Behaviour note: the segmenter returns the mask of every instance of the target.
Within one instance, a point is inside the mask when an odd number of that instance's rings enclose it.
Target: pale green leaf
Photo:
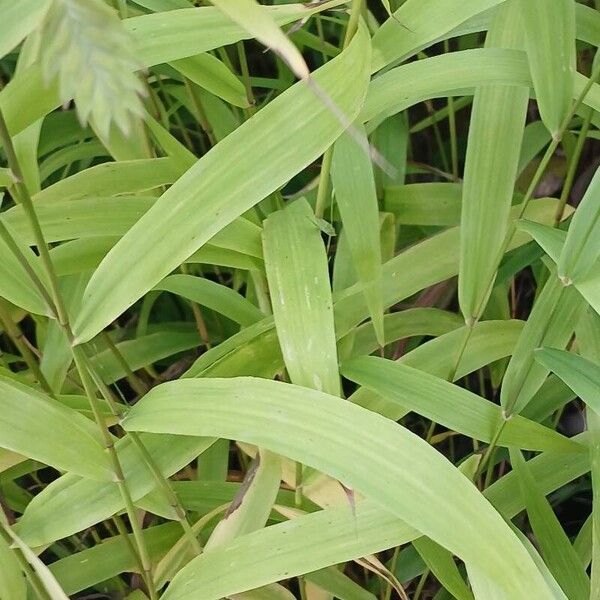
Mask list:
[[[263,241],[266,270],[278,339],[287,370],[293,383],[340,396],[340,387],[332,302],[326,253],[320,231],[314,222],[314,215],[308,203],[302,198],[283,210],[271,214],[264,223]]]
[[[342,364],[342,374],[351,380],[376,392],[385,399],[396,403],[408,410],[412,410],[449,429],[479,440],[489,442],[504,419],[499,406],[477,395],[444,380],[400,363],[376,357],[361,357]],[[499,445],[514,446],[535,450],[574,451],[584,451],[583,447],[536,423],[529,421],[522,417],[515,417],[507,422],[498,441]]]
[[[521,13],[527,51],[535,91],[542,120],[553,135],[557,133],[570,109],[573,95],[573,76],[576,58],[575,45],[575,2],[571,0],[519,0],[519,9]]]
[[[339,138],[334,145],[331,173],[336,202],[339,209],[347,241],[353,260],[353,264],[360,282],[364,288],[364,293],[379,344],[384,345],[383,299],[381,288],[381,257],[379,211],[373,169],[370,158],[365,153],[363,147],[368,143],[366,135],[362,128],[357,127],[353,135],[346,133]],[[360,136],[363,144],[357,142],[356,135]]]
[[[299,79],[306,79],[310,76],[310,72],[300,52],[282,31],[267,10],[254,0],[209,0],[213,5],[230,19],[242,27],[254,38],[275,52],[284,60]]]
[[[510,448],[511,465],[517,474],[526,506],[528,516],[543,557],[550,570],[565,593],[572,600],[585,600],[589,597],[590,583],[582,564],[560,524],[550,505],[539,488],[521,452],[515,448]]]
[[[207,154],[158,200],[152,208],[109,253],[95,272],[84,296],[84,305],[74,325],[75,336],[80,343],[91,338],[227,224],[280,186],[323,152],[342,131],[341,123],[313,94],[303,81],[281,95],[220,143]],[[362,28],[345,52],[315,73],[314,78],[327,92],[340,109],[351,119],[360,109],[365,91],[369,58],[367,33]],[[290,119],[290,110],[293,106],[294,118]],[[257,143],[257,134],[262,141]]]
[[[409,523],[469,563],[478,565],[501,586],[516,595],[534,592],[540,599],[552,597],[542,577],[529,556],[492,507],[483,500],[476,488],[423,440],[396,424],[336,397],[284,383],[248,378],[229,379],[190,379],[164,384],[154,389],[135,406],[123,423],[127,430],[153,430],[165,433],[212,435],[249,442],[269,449],[331,475],[353,489],[376,500],[379,505]],[[188,595],[185,574],[193,579],[194,570],[189,567],[179,575],[180,586],[173,585],[167,598],[183,598]],[[508,579],[497,574],[507,570],[515,573],[515,577]],[[490,536],[503,542],[490,547]],[[454,523],[451,531],[447,528],[448,519]],[[242,388],[244,397],[241,403],[239,396]],[[354,457],[350,463],[347,459],[349,453]]]
[[[597,169],[595,174],[587,189],[583,199],[578,206],[570,225],[564,245],[557,264],[558,275],[566,284],[584,279],[600,257],[600,169]]]

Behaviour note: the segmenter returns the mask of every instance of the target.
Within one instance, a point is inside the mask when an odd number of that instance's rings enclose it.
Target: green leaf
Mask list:
[[[336,395],[341,394],[331,294],[326,252],[320,232],[313,222],[314,216],[312,210],[303,198],[283,210],[272,213],[264,223],[263,241],[266,270],[278,339],[289,376],[294,383]]]
[[[0,446],[55,467],[100,481],[114,481],[113,471],[109,458],[101,444],[100,436],[90,422],[82,416],[32,388],[6,378],[0,378],[0,389],[3,399],[3,408],[0,418]]]
[[[109,253],[95,272],[84,296],[84,305],[74,325],[74,333],[79,343],[90,339],[117,316],[231,221],[275,190],[316,158],[340,135],[342,128],[338,119],[315,97],[305,83],[301,82],[281,95],[216,146],[163,195],[152,208]],[[327,92],[340,110],[351,119],[360,109],[366,88],[369,57],[367,33],[362,28],[347,50],[315,73],[314,78]],[[282,145],[287,145],[290,152],[281,152]],[[294,111],[294,118],[290,120],[290,110]],[[263,141],[257,144],[256,135]]]
[[[511,464],[517,475],[525,502],[529,519],[545,562],[569,599],[576,600],[584,600],[589,598],[590,584],[584,568],[569,539],[560,524],[549,503],[539,489],[537,483],[520,451],[510,447]]]
[[[459,2],[452,0],[407,0],[379,29],[373,39],[373,48],[372,71],[376,72],[393,62],[406,59],[412,54],[434,42],[469,19],[501,3],[504,0],[463,0]]]
[[[195,56],[173,61],[170,64],[188,79],[210,92],[236,106],[249,107],[246,91],[242,82],[225,64],[215,57],[207,53],[203,53]]]
[[[331,174],[336,202],[339,209],[347,241],[353,260],[353,265],[364,288],[366,301],[379,344],[384,345],[383,303],[381,287],[381,256],[379,211],[373,169],[370,158],[364,151],[364,146],[369,143],[362,127],[357,127],[354,135],[345,132],[334,145]],[[357,142],[356,135],[360,136],[362,143]]]
[[[167,277],[154,287],[155,290],[161,290],[177,294],[222,314],[243,326],[248,326],[260,320],[263,316],[259,309],[239,294],[230,288],[207,279],[188,275],[172,275]]]
[[[255,458],[247,473],[243,484],[227,510],[222,520],[218,523],[204,547],[204,552],[210,552],[236,538],[263,528],[266,524],[279,489],[281,478],[281,464],[278,456],[268,451],[260,451]]]
[[[500,401],[506,413],[510,415],[521,412],[541,386],[548,374],[548,369],[535,362],[534,350],[542,346],[548,346],[561,348],[565,346],[571,337],[584,306],[583,299],[573,287],[565,288],[553,272],[549,277],[537,299],[523,330],[507,369],[501,390]]]
[[[453,52],[416,61],[392,69],[374,79],[370,86],[365,106],[360,116],[364,122],[392,115],[426,99],[454,95],[472,94],[476,88],[492,85],[531,86],[531,79],[525,53],[519,50],[489,47],[481,49],[475,49]],[[403,90],[402,94],[397,93],[399,89]]]
[[[252,36],[247,30],[227,17],[216,8],[204,7],[200,8],[189,8],[134,17],[124,21],[124,25],[132,34],[136,42],[138,59],[146,67],[199,54],[218,47],[232,44]],[[344,4],[347,0],[331,0],[314,6],[298,4],[289,4],[267,8],[268,13],[275,23],[282,25],[307,18],[313,14]],[[203,35],[197,35],[200,30]]]
[[[413,541],[413,544],[423,559],[425,563],[445,589],[449,591],[456,600],[473,600],[473,595],[465,583],[451,555],[444,548],[427,538],[423,537]]]
[[[385,187],[384,206],[385,210],[393,213],[399,223],[410,225],[455,226],[460,224],[461,214],[462,186],[448,183],[419,183],[400,186]]]
[[[569,227],[565,242],[559,257],[557,266],[558,274],[565,284],[584,279],[600,257],[600,169],[597,169],[593,178],[587,189],[585,194],[577,209]]]
[[[461,220],[461,242],[458,295],[460,307],[466,322],[471,323],[480,318],[488,299],[504,246],[509,226],[509,218],[529,97],[529,88],[522,86],[492,86],[478,88],[475,93],[468,138],[463,190]],[[486,47],[496,47],[515,48],[520,42],[520,33],[516,25],[518,16],[514,3],[508,2],[497,11],[486,40]]]
[[[353,381],[374,391],[385,399],[396,403],[408,410],[412,410],[449,429],[488,443],[503,420],[501,410],[499,406],[477,395],[444,380],[400,363],[376,357],[361,357],[342,364],[342,374]],[[549,429],[520,417],[515,417],[507,422],[498,441],[500,445],[521,447],[533,450],[564,451],[584,451],[583,447]],[[444,402],[440,402],[438,398],[444,398]]]
[[[571,0],[518,0],[519,8],[521,12],[528,58],[541,117],[551,134],[556,135],[570,109],[573,95],[573,77],[576,59],[575,38],[575,2]]]
[[[563,350],[548,347],[536,350],[535,359],[549,370],[556,374],[591,408],[600,415],[600,366],[585,358]]]
[[[278,26],[269,12],[255,0],[209,0],[213,5],[230,19],[242,27],[254,38],[272,50],[284,60],[299,79],[306,79],[310,76],[310,72],[300,52]]]
[[[336,397],[284,383],[248,378],[228,379],[188,379],[157,386],[135,406],[123,423],[126,430],[153,430],[157,432],[199,435],[212,435],[244,441],[264,447],[331,475],[353,489],[374,499],[379,505],[415,527],[469,563],[480,566],[490,578],[509,593],[516,595],[531,593],[542,599],[552,597],[541,575],[522,546],[494,510],[482,498],[476,488],[423,440],[396,424]],[[173,587],[167,598],[184,598],[188,591],[183,575],[189,568],[177,577],[182,584]],[[506,578],[498,574],[508,571],[515,573],[515,578]],[[498,544],[490,547],[490,535]],[[448,519],[454,524],[451,530],[447,527]],[[243,403],[238,397],[243,389]]]
[[[35,573],[44,589],[48,595],[53,600],[69,600],[61,587],[49,569],[42,561],[5,522],[4,514],[2,513],[0,517],[0,525],[12,539],[14,546],[18,547]]]
[[[109,518],[124,509],[124,503],[117,487],[114,483],[97,482],[67,473],[47,486],[30,502],[15,529],[22,539],[32,547],[42,546],[71,535]],[[213,438],[205,439],[184,437],[166,438],[162,436],[141,435],[141,440],[163,474],[169,476],[186,466],[214,442]],[[155,487],[156,482],[139,451],[128,437],[118,439],[115,445],[120,459],[129,490],[134,502],[146,495]]]

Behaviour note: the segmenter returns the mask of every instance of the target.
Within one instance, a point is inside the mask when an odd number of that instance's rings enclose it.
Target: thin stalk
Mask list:
[[[554,226],[558,227],[563,218],[564,212],[574,181],[575,176],[580,159],[594,112],[592,108],[587,109],[579,134],[573,154],[571,158],[557,209],[555,215]]]
[[[13,320],[9,312],[1,301],[0,303],[0,321],[6,334],[18,350],[23,359],[42,387],[50,396],[54,396],[53,391],[41,370],[39,363],[27,345],[23,341],[24,335],[19,326]]]
[[[148,388],[144,382],[134,373],[123,355],[108,333],[109,332],[103,331],[101,335],[109,350],[124,370],[129,383],[135,392],[140,396],[144,395],[148,390]]]
[[[196,116],[209,141],[210,145],[213,146],[216,144],[216,138],[212,126],[209,121],[203,106],[202,101],[195,87],[195,84],[187,78],[184,78],[185,86],[193,105]]]
[[[53,301],[44,285],[23,254],[9,231],[4,224],[0,217],[0,237],[4,242],[31,279],[33,284],[41,295],[49,310],[51,315],[57,319],[56,311]]]
[[[58,317],[58,321],[71,343],[74,338],[69,324],[68,315],[59,287],[57,275],[51,260],[49,252],[29,191],[25,185],[20,166],[2,111],[0,109],[0,139],[7,158],[8,164],[16,181],[15,185],[18,197],[34,235],[35,242],[41,257],[43,266],[50,283],[52,299]],[[116,482],[124,502],[130,521],[144,570],[144,579],[147,584],[150,600],[154,600],[158,597],[152,583],[151,564],[143,535],[136,516],[136,512],[110,432],[102,416],[98,402],[91,384],[89,374],[82,362],[81,357],[83,352],[82,348],[71,346],[72,354],[97,424],[112,462]]]
[[[0,109],[0,139],[6,155],[9,167],[15,180],[16,197],[22,205],[28,221],[34,235],[34,239],[43,265],[46,271],[49,280],[53,305],[56,309],[59,323],[64,326],[67,322],[67,312],[60,293],[58,281],[50,256],[39,221],[36,217],[31,197],[24,182],[23,176],[10,134],[2,111]]]
[[[157,484],[164,494],[169,504],[173,509],[182,528],[185,536],[187,536],[193,550],[198,554],[202,551],[197,539],[193,534],[190,523],[187,518],[187,514],[169,481],[162,473],[158,467],[154,459],[142,441],[137,432],[128,432],[130,438],[139,451],[146,465],[150,470]],[[125,416],[109,388],[103,381],[92,367],[89,357],[84,353],[82,353],[82,360],[97,388],[108,404],[114,416],[120,420]]]
[[[39,600],[52,600],[45,587],[44,587],[35,571],[31,566],[22,552],[19,548],[12,548],[13,553],[21,569]],[[9,546],[12,546],[13,541],[9,534],[5,530],[5,525],[0,522],[0,535]]]
[[[429,568],[426,568],[421,577],[416,587],[414,595],[413,600],[419,600],[423,591],[426,581],[430,573]]]
[[[191,306],[194,317],[196,324],[197,329],[201,339],[206,349],[210,349],[211,347],[210,338],[206,324],[203,317],[199,304],[193,301],[190,301]],[[185,274],[189,274],[189,270],[186,264],[182,264],[180,268],[181,272]]]
[[[151,562],[147,547],[144,540],[143,532],[137,517],[136,509],[126,482],[120,461],[115,448],[113,438],[102,416],[99,403],[95,393],[94,383],[85,364],[84,351],[80,346],[73,346],[73,357],[79,373],[96,422],[99,424],[104,446],[111,460],[116,483],[128,515],[142,568],[142,575],[146,584],[151,600],[155,600],[157,596],[153,583]]]
[[[247,99],[250,105],[248,110],[250,115],[252,115],[256,108],[256,102],[252,87],[247,58],[243,41],[239,41],[236,46],[242,79],[246,92]]]

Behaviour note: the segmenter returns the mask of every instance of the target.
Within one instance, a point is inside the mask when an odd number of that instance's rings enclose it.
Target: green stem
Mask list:
[[[142,568],[142,575],[146,584],[151,600],[158,598],[153,583],[151,562],[141,527],[138,520],[135,506],[125,479],[121,464],[114,445],[114,441],[101,413],[99,402],[96,396],[93,381],[85,364],[84,350],[79,346],[72,347],[74,360],[80,376],[91,408],[96,422],[99,426],[103,440],[104,446],[111,460],[116,483],[127,512],[137,548]]]
[[[563,218],[566,205],[571,192],[574,180],[588,132],[594,112],[594,109],[588,107],[581,128],[573,154],[571,158],[557,209],[555,215],[554,226],[558,227]]]
[[[101,335],[109,350],[124,370],[129,383],[138,396],[144,395],[148,390],[148,388],[144,382],[134,373],[123,355],[108,333],[109,332],[103,331]]]
[[[39,363],[27,345],[22,341],[24,335],[19,326],[13,320],[8,310],[0,300],[0,321],[7,335],[20,353],[23,359],[42,387],[50,396],[55,397],[51,387],[42,372]]]
[[[40,580],[36,572],[31,566],[22,552],[19,548],[12,548],[13,553],[21,569],[39,600],[52,600],[46,589]],[[10,548],[13,543],[11,536],[7,533],[5,529],[7,526],[0,522],[0,535]]]
[[[59,323],[65,332],[70,343],[74,340],[69,323],[68,314],[59,287],[58,280],[30,194],[24,182],[19,162],[2,112],[0,109],[0,141],[3,146],[9,166],[16,180],[15,187],[27,219],[34,234],[34,238],[47,276],[50,282],[53,304],[56,309]],[[83,349],[71,346],[72,354],[97,424],[112,462],[116,482],[124,502],[129,517],[143,567],[145,580],[151,600],[155,600],[157,596],[153,585],[150,560],[141,529],[137,521],[136,512],[129,490],[124,477],[120,461],[116,452],[111,434],[102,416],[98,402],[93,389],[88,371],[82,362]]]

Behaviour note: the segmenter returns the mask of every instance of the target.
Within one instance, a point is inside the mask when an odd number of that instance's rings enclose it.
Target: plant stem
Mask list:
[[[11,548],[21,569],[39,600],[52,600],[46,589],[40,580],[37,574],[19,548]],[[14,542],[10,535],[6,532],[5,528],[8,527],[2,521],[0,516],[0,535],[10,548]]]
[[[143,567],[144,577],[151,600],[157,598],[152,579],[149,557],[141,529],[137,521],[136,512],[110,432],[102,416],[98,402],[91,384],[89,373],[82,361],[83,348],[72,346],[73,336],[69,323],[68,314],[59,287],[58,280],[31,197],[24,181],[18,159],[2,112],[0,109],[0,139],[6,155],[9,166],[16,180],[15,186],[18,197],[34,235],[35,242],[41,257],[43,266],[50,283],[52,298],[52,304],[58,317],[58,321],[71,344],[72,354],[81,379],[96,422],[104,441],[105,448],[109,454],[113,467],[115,478],[129,517]]]
[[[42,387],[50,396],[54,396],[53,392],[41,370],[39,363],[27,345],[22,341],[24,335],[19,326],[13,320],[9,312],[4,303],[0,301],[0,321],[6,333],[21,355],[23,359]]]
[[[594,113],[593,109],[588,107],[581,127],[575,148],[568,169],[557,209],[555,214],[554,227],[558,227],[563,218],[564,212],[569,196],[571,192],[575,176],[590,125]]]

